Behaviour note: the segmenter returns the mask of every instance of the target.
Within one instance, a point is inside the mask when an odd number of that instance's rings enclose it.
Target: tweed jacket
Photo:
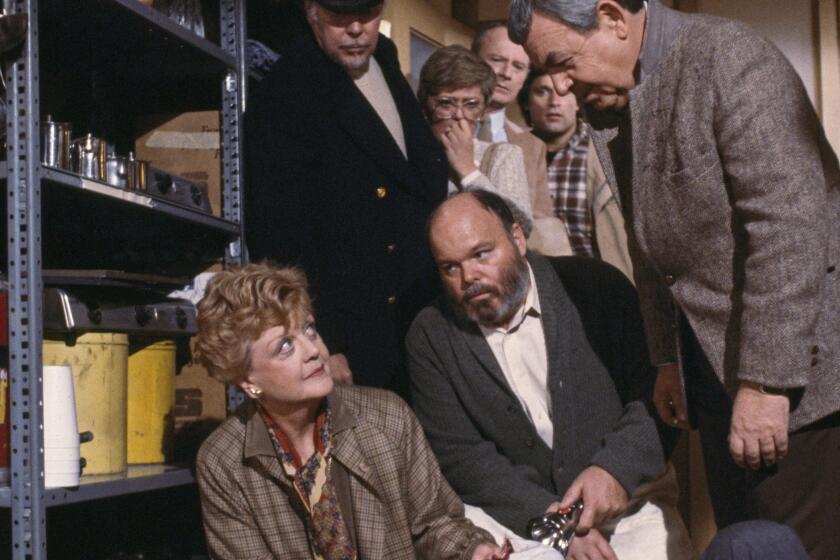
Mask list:
[[[533,227],[533,217],[529,195],[528,180],[522,151],[519,147],[509,143],[490,143],[473,138],[474,158],[478,165],[480,174],[462,189],[467,191],[480,189],[493,192],[503,197],[508,204],[516,220],[528,235]]]
[[[391,388],[405,395],[408,386],[402,353],[405,333],[414,315],[437,296],[440,287],[425,237],[425,221],[432,209],[445,198],[448,168],[442,148],[434,137],[409,86],[401,72],[394,43],[380,35],[375,55],[401,117],[408,157],[404,156],[383,122],[345,70],[330,60],[307,32],[290,45],[253,92],[245,116],[245,234],[251,261],[268,258],[281,263],[302,265],[309,278],[322,333],[330,352],[346,354],[358,384]]]
[[[586,192],[593,224],[595,245],[598,257],[619,269],[632,281],[633,277],[632,265],[628,251],[627,238],[624,221],[618,201],[609,185],[594,145],[591,141],[587,156],[587,181]],[[555,216],[553,202],[548,192],[548,187],[545,180],[542,185],[531,190],[531,201],[537,226],[529,242],[529,248],[547,256],[572,255],[573,251],[568,240],[568,235],[563,221]],[[578,126],[588,126],[582,122]]]
[[[333,468],[341,472],[347,484],[336,483],[342,513],[353,520],[353,538],[360,557],[366,560],[451,559],[470,559],[475,546],[483,542],[493,542],[491,536],[465,519],[463,505],[444,479],[414,415],[402,400],[387,391],[353,386],[338,386],[328,398],[333,420]],[[265,426],[250,400],[223,423],[202,445],[197,459],[197,473],[206,537],[212,557],[222,559],[268,559],[296,560],[312,558],[305,526],[303,505],[279,462]]]
[[[741,379],[793,390],[790,429],[797,429],[840,409],[840,184],[837,157],[830,148],[802,84],[791,65],[775,47],[741,23],[707,16],[679,14],[651,0],[645,42],[641,56],[642,82],[630,92],[629,109],[622,115],[592,113],[593,135],[608,178],[620,194],[623,211],[633,230],[631,249],[654,364],[677,359],[677,309],[686,316],[718,377],[733,392]]]
[[[632,286],[619,271],[597,259],[578,257],[545,258],[532,254],[529,259],[535,277],[548,355],[548,387],[554,430],[552,449],[543,442],[508,383],[492,351],[476,323],[460,318],[443,298],[420,313],[411,328],[406,342],[414,409],[439,460],[444,475],[466,503],[480,507],[505,526],[524,536],[527,520],[544,512],[548,505],[559,498],[582,470],[593,464],[608,470],[631,495],[640,483],[656,478],[664,469],[663,453],[655,424],[646,405],[652,393],[654,375],[648,361],[636,296]]]

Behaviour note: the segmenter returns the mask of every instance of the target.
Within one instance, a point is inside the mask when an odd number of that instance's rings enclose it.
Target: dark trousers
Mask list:
[[[738,467],[730,457],[727,440],[732,416],[732,401],[717,378],[687,322],[683,319],[681,329],[687,398],[693,422],[699,431],[710,495],[718,529],[740,522],[753,519],[767,519],[790,526],[797,532],[812,558],[820,560],[837,560],[840,556],[840,483],[836,482],[840,467],[840,412],[790,434],[788,456],[776,466],[755,471]]]
[[[788,527],[773,522],[761,520],[743,522],[731,525],[719,532],[710,544],[702,556],[702,560],[809,560],[808,556],[795,532]]]

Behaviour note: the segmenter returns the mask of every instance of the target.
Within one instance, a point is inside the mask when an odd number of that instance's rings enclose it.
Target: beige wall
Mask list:
[[[816,56],[814,28],[814,21],[811,2],[807,0],[741,0],[737,1],[727,0],[698,0],[697,5],[698,11],[744,21],[775,43],[791,62],[803,81],[812,101],[816,102]]]
[[[835,152],[840,153],[840,0],[818,0],[819,62],[818,82],[819,86],[819,107],[828,138],[834,148]]]
[[[450,0],[388,0],[385,5],[383,18],[391,22],[391,38],[395,43],[398,49],[400,62],[403,72],[407,74],[413,71],[420,72],[410,67],[410,33],[413,31],[441,45],[458,44],[469,46],[473,35],[473,30],[450,17]]]

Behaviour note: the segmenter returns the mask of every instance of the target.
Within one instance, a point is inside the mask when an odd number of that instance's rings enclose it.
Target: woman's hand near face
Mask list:
[[[442,134],[440,140],[443,146],[451,168],[460,179],[462,179],[477,169],[474,159],[473,132],[474,128],[471,122],[466,119],[451,119]]]

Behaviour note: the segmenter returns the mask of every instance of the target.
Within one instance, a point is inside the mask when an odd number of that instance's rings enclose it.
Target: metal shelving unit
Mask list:
[[[126,472],[112,475],[95,475],[82,477],[80,487],[70,488],[53,488],[45,490],[44,499],[47,507],[84,502],[97,499],[117,496],[190,484],[194,482],[194,477],[190,469],[161,465],[131,465]],[[0,488],[0,507],[10,507],[11,501],[11,492],[9,488]]]
[[[121,243],[141,243],[142,236],[115,228],[153,224],[150,229],[183,232],[185,250],[172,252],[158,273],[177,273],[175,262],[191,258],[200,266],[211,252],[229,264],[241,262],[241,215],[240,190],[241,117],[245,95],[245,30],[244,1],[220,0],[220,45],[199,37],[136,0],[5,0],[6,12],[28,14],[28,29],[21,49],[5,55],[4,72],[7,88],[7,141],[5,179],[5,207],[7,222],[7,274],[9,285],[9,341],[11,485],[0,489],[0,508],[11,508],[12,558],[37,560],[47,558],[47,507],[188,484],[194,481],[189,469],[162,466],[132,467],[123,475],[85,477],[78,488],[44,490],[42,413],[43,267],[60,268],[67,264],[51,252],[50,246],[78,233],[71,224],[88,218],[60,213],[68,205],[79,213],[97,210],[104,218],[100,228],[91,227],[93,248],[110,233]],[[95,106],[103,99],[115,100],[129,110],[181,111],[188,109],[219,108],[221,115],[223,218],[219,218],[41,166],[40,161],[40,125],[42,105],[61,104],[61,94],[43,100],[57,76],[67,81],[67,87]],[[95,268],[110,257],[107,251],[84,262],[87,268]],[[138,273],[150,263],[141,259],[123,268]],[[150,244],[160,243],[152,234]]]
[[[126,205],[134,205],[140,208],[153,210],[158,213],[177,219],[205,227],[216,232],[238,238],[240,225],[236,222],[186,208],[170,202],[152,197],[140,192],[131,191],[111,186],[101,181],[89,179],[66,171],[42,166],[40,176],[43,181],[62,187],[87,191],[96,195],[120,201]]]

